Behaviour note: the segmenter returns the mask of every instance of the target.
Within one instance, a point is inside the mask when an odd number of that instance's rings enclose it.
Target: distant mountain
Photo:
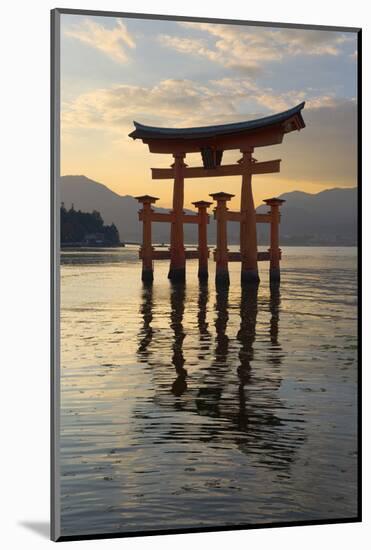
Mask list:
[[[126,242],[140,242],[142,233],[141,224],[138,219],[139,204],[135,198],[129,195],[122,196],[112,191],[104,185],[94,181],[84,176],[63,176],[61,179],[61,200],[65,205],[67,209],[73,204],[76,210],[80,209],[86,211],[98,210],[101,214],[106,225],[115,224],[119,231],[121,241]],[[170,228],[169,224],[159,223],[153,223],[153,239],[155,243],[169,242],[170,234]],[[185,227],[185,238],[187,243],[194,243],[197,239],[197,226],[187,224]],[[160,212],[168,212],[168,209],[156,208]]]
[[[138,202],[131,196],[121,196],[112,191],[104,185],[82,175],[80,176],[63,176],[61,179],[61,200],[68,209],[73,204],[76,210],[92,211],[96,210],[100,212],[106,225],[115,224],[119,231],[121,241],[139,241],[141,228],[138,219]]]
[[[280,229],[281,240],[282,244],[305,245],[355,245],[357,241],[357,188],[334,188],[315,194],[310,194],[298,191],[283,194],[278,197],[286,201],[282,208],[282,213]],[[259,228],[259,235],[262,240],[267,242],[268,234],[268,227],[264,223]],[[266,211],[266,206],[260,206],[256,211],[261,213]]]
[[[280,231],[282,244],[303,245],[355,245],[357,237],[357,188],[335,188],[315,194],[310,194],[298,191],[283,194],[278,197],[286,201],[282,208],[282,215]],[[141,226],[138,220],[138,202],[130,195],[122,196],[112,191],[104,185],[83,176],[62,176],[61,181],[61,199],[67,209],[74,203],[74,208],[90,212],[98,209],[106,225],[115,224],[119,230],[121,242],[141,242]],[[170,224],[155,223],[153,229],[153,239],[155,243],[169,242]],[[197,227],[190,224],[185,224],[185,242],[194,244],[197,239]],[[265,224],[258,224],[259,244],[267,244],[269,237],[269,227]],[[230,223],[228,229],[230,242],[236,244],[240,235],[237,223]],[[211,219],[209,227],[209,243],[215,243],[216,232],[215,221]],[[260,213],[267,212],[268,207],[263,205],[256,210]],[[169,209],[157,208],[158,211],[167,212]]]

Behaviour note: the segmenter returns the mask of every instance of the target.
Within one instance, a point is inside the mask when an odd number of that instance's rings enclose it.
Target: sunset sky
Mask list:
[[[61,175],[82,174],[105,185],[121,195],[153,194],[160,197],[159,205],[171,205],[172,183],[168,180],[151,180],[150,167],[167,167],[174,161],[169,155],[155,155],[139,140],[134,141],[127,135],[133,128],[133,119],[145,124],[169,127],[199,126],[252,119],[285,110],[303,101],[307,103],[302,113],[307,127],[301,131],[288,134],[281,145],[256,149],[254,157],[260,160],[282,158],[281,173],[252,177],[256,206],[265,198],[289,191],[298,190],[314,193],[333,187],[352,187],[356,185],[356,46],[356,34],[313,30],[285,29],[233,25],[61,15],[61,83],[62,113]],[[221,190],[236,194],[234,207],[239,199],[240,177],[185,180],[185,200],[187,208],[193,200],[208,199],[209,193]],[[223,162],[233,162],[242,156],[238,151],[224,153]],[[187,156],[186,163],[191,166],[201,165],[200,154]]]

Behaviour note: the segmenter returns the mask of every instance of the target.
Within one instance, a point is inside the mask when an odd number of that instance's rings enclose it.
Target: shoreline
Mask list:
[[[60,246],[60,251],[67,250],[76,249],[80,250],[87,249],[100,249],[117,248],[121,249],[130,246],[136,247],[140,247],[142,245],[139,243],[128,243],[96,245],[80,244],[70,243],[72,244],[64,244]],[[280,247],[291,248],[303,247],[308,248],[357,248],[358,244],[323,244],[325,243],[317,244],[286,244],[282,243]],[[154,244],[153,246],[157,248],[169,248],[171,244]],[[187,248],[197,248],[197,243],[191,244],[186,243],[185,246]],[[213,244],[209,244],[209,248],[215,248],[217,244],[211,243]],[[258,245],[261,247],[269,246],[269,244],[263,244]],[[234,244],[230,242],[230,246],[238,246],[238,243]]]

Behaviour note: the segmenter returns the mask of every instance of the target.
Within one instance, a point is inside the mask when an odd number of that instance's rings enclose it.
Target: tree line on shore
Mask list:
[[[96,210],[90,213],[79,210],[75,210],[73,203],[68,211],[63,202],[60,209],[61,231],[61,243],[82,243],[89,239],[94,239],[94,235],[98,239],[103,240],[105,244],[120,244],[120,238],[118,230],[115,224],[108,225],[104,225],[104,221],[100,213]]]

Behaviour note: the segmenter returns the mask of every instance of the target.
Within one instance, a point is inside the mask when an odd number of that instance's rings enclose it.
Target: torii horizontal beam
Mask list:
[[[231,262],[241,262],[242,259],[241,252],[228,252],[228,261]],[[267,251],[258,251],[257,254],[257,261],[270,261],[271,256],[269,250]],[[279,259],[281,259],[282,253],[281,255],[281,251],[279,248]]]
[[[151,258],[154,260],[167,260],[171,259],[171,251],[169,250],[152,250],[151,254]],[[197,250],[185,250],[185,255],[186,259],[198,259],[199,257],[199,251]],[[143,258],[143,253],[141,249],[139,252],[139,258]]]
[[[148,214],[148,218],[153,222],[158,222],[171,223],[175,220],[175,215],[173,212],[165,213],[157,212],[153,211]],[[199,214],[183,214],[182,219],[182,223],[200,224],[201,219]],[[228,221],[242,222],[243,215],[241,212],[228,210],[226,216]],[[270,213],[264,214],[256,213],[256,223],[271,223],[272,219]],[[139,220],[143,222],[143,215],[141,211],[139,213]],[[205,222],[208,223],[208,216]]]
[[[152,260],[167,260],[171,259],[171,254],[170,250],[152,250]],[[241,262],[241,252],[228,252],[228,262]],[[257,257],[257,261],[270,261],[270,251],[259,251]],[[185,250],[186,259],[199,259],[199,250]],[[142,258],[143,256],[143,252],[139,250],[139,257]],[[281,260],[281,251],[279,251],[279,257]]]
[[[241,222],[246,214],[247,213],[243,213],[236,211],[231,211],[227,210],[226,217],[227,221]],[[271,220],[271,216],[269,213],[265,214],[262,214],[258,213],[254,216],[256,216],[256,223],[271,223],[272,219]]]
[[[251,163],[247,169],[244,164],[221,165],[214,169],[206,169],[202,167],[187,167],[183,169],[183,174],[184,178],[216,177],[225,176],[236,176],[244,174],[242,173],[261,174],[275,173],[280,172],[280,166],[281,158],[269,161]],[[151,168],[152,174],[152,179],[174,179],[174,168]]]
[[[176,218],[176,214],[173,212],[166,213],[156,212],[152,211],[148,216],[151,222],[159,222],[172,223]],[[187,223],[200,224],[201,219],[199,214],[183,214],[181,218],[182,223]],[[139,213],[139,220],[143,222],[143,214],[141,210]],[[208,224],[208,217],[206,222]]]

